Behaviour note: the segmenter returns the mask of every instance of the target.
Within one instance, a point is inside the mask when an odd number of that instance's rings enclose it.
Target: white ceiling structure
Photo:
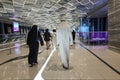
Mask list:
[[[89,13],[89,16],[94,13],[96,13],[98,9],[100,9],[99,10],[105,6],[106,6],[107,0],[0,0],[0,18],[8,19],[10,20],[14,20],[20,22],[24,22],[30,24],[36,24],[44,27],[55,26],[58,22],[59,24],[60,18],[63,14],[66,14],[65,18],[71,22],[77,22],[78,18],[80,17],[87,16]]]

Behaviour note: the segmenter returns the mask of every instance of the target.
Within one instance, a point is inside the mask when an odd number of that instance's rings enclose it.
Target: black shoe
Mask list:
[[[48,50],[50,48],[45,48]]]
[[[69,67],[65,67],[63,64],[63,68],[65,69],[69,69]]]
[[[29,64],[29,67],[33,67],[33,64]]]
[[[35,65],[39,63],[37,62],[32,63]]]

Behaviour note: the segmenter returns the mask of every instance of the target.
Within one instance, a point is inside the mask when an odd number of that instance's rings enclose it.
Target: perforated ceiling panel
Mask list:
[[[95,11],[97,7],[100,8],[100,6],[106,2],[108,1],[106,0],[0,0],[0,17],[3,18],[3,17],[8,19],[13,20],[20,21],[28,23],[37,24],[43,27],[48,27],[52,25],[54,25],[58,23],[59,23],[61,13],[62,14],[66,14],[66,16],[68,20],[72,20],[71,22],[77,21],[75,20],[79,17],[82,17],[87,15],[88,12],[89,14],[92,9],[95,9],[94,11],[95,13]]]

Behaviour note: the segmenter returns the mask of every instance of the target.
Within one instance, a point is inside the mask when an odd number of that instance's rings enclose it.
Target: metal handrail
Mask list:
[[[0,51],[7,50],[5,49],[10,49],[10,55],[11,53],[11,48],[15,47],[12,45],[18,42],[20,42],[25,43],[26,41],[26,34],[0,34]]]

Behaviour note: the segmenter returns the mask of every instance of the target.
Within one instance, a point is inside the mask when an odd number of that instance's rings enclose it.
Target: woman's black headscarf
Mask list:
[[[38,31],[37,30],[37,25],[33,25],[30,32],[33,38],[37,38]]]

